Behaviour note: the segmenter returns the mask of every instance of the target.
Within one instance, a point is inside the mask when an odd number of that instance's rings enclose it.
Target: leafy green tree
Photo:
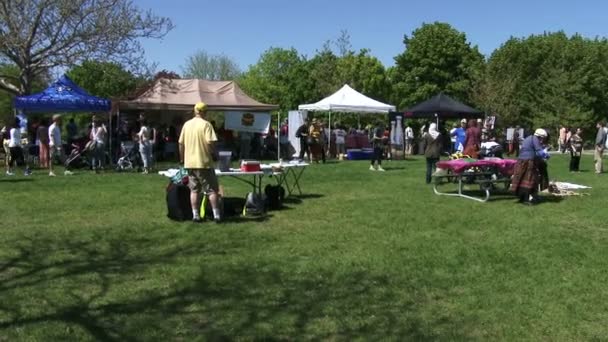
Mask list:
[[[133,92],[138,85],[138,78],[118,64],[111,62],[85,61],[80,65],[76,66],[67,72],[67,75],[77,84],[93,95],[106,98],[124,97]]]
[[[604,39],[587,39],[577,35],[569,37],[562,32],[530,36],[522,39],[511,38],[492,54],[479,87],[476,102],[497,113],[500,119],[507,125],[521,125],[530,128],[542,126],[556,131],[560,125],[583,128],[592,131],[596,121],[605,116],[605,109],[608,105],[608,96],[605,91],[608,86],[608,42]]]
[[[0,124],[8,122],[14,116],[13,105],[14,94],[8,92],[0,91]],[[19,69],[17,66],[10,64],[0,64],[0,75],[5,75],[7,79],[17,79],[19,74]],[[48,84],[48,77],[46,74],[37,77],[34,81],[32,86],[34,92],[43,90]],[[18,81],[14,80],[12,84],[18,86]]]
[[[348,84],[358,91],[377,100],[384,101],[389,100],[389,84],[386,71],[382,63],[377,58],[370,55],[368,49],[362,49],[358,53],[348,52],[337,60],[337,70],[336,75],[340,85]]]
[[[339,79],[338,70],[338,64],[339,58],[331,49],[332,41],[327,41],[316,55],[307,61],[306,66],[309,73],[309,80],[312,86],[312,91],[310,101],[317,101],[337,91],[342,85]]]
[[[258,61],[255,65],[250,66],[249,70],[240,78],[239,83],[246,92],[254,98],[265,103],[278,104],[281,111],[296,109],[298,105],[306,102],[310,99],[309,74],[306,61],[304,57],[298,54],[297,49],[270,48],[263,53]]]
[[[213,55],[201,50],[188,57],[184,66],[182,72],[186,78],[193,78],[209,80],[233,80],[238,78],[241,73],[237,63],[227,56],[222,54],[218,55]]]
[[[405,36],[403,41],[407,50],[395,57],[396,65],[392,75],[393,89],[393,102],[400,108],[405,108],[424,100],[442,91],[464,102],[470,102],[474,86],[481,75],[484,59],[476,46],[471,46],[464,33],[458,31],[446,23],[436,22],[432,24],[424,24],[413,32],[411,36]]]
[[[69,67],[84,60],[95,59],[110,60],[135,67],[140,66],[143,61],[143,50],[140,43],[140,38],[161,38],[174,27],[168,18],[154,15],[151,11],[142,10],[131,0],[32,0],[7,1],[3,0],[0,9],[0,63],[8,63],[17,66],[19,72],[17,76],[0,75],[0,89],[15,94],[30,94],[34,87],[35,80],[57,67]]]

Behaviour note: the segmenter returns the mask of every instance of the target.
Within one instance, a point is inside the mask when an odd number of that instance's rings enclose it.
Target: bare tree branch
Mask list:
[[[0,89],[1,89],[10,93],[15,94],[20,94],[21,91],[22,90],[9,82],[7,82],[3,76],[0,76]]]
[[[88,59],[98,59],[116,62],[128,66],[138,66],[143,59],[143,50],[139,40],[150,38],[156,39],[163,37],[174,27],[169,18],[157,16],[148,10],[142,10],[131,0],[1,0],[0,4],[0,61],[7,60],[21,69],[21,90],[27,93],[31,87],[31,76],[46,72],[50,69],[59,66],[70,66]],[[0,85],[5,90],[10,87]]]

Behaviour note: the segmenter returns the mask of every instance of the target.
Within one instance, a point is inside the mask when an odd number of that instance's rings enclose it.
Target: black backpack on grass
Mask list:
[[[190,189],[185,185],[181,184],[175,184],[170,182],[166,190],[167,213],[167,217],[173,220],[180,221],[192,220],[193,219],[190,201]]]
[[[264,192],[266,196],[267,206],[269,210],[278,210],[282,208],[284,197],[285,199],[285,190],[282,186],[276,185],[267,185]]]
[[[265,214],[267,209],[266,203],[267,203],[265,194],[261,194],[249,192],[246,197],[242,215],[251,215],[256,216]]]
[[[241,215],[245,206],[245,198],[230,197],[226,197],[220,196],[218,197],[222,220],[223,219],[236,217]],[[210,202],[207,197],[204,197],[202,203],[200,212],[201,216],[209,220],[213,220],[213,211]]]

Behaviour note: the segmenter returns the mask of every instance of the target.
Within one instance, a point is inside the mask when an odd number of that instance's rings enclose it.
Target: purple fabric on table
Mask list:
[[[450,170],[456,174],[460,174],[467,169],[474,167],[496,167],[500,173],[506,176],[512,176],[514,167],[518,160],[508,159],[482,160],[469,161],[466,159],[457,159],[455,160],[439,161],[436,165],[437,168],[446,169]]]

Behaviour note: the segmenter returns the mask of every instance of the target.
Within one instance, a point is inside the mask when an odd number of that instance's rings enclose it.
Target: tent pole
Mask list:
[[[327,151],[325,152],[329,153],[331,145],[331,109],[329,112],[329,119],[328,130],[330,130],[326,133],[328,133],[327,140],[328,140],[327,145]]]
[[[280,110],[278,111],[277,112],[277,120],[278,118],[277,127],[277,132],[276,130],[277,136],[277,158],[280,163],[281,161],[281,146],[280,142],[281,130]]]
[[[109,114],[109,133],[108,131],[109,137],[109,149],[110,161],[110,165],[113,165],[113,152],[112,154],[113,144],[112,146],[113,141],[112,134],[113,136],[112,123],[112,109],[110,109]]]

